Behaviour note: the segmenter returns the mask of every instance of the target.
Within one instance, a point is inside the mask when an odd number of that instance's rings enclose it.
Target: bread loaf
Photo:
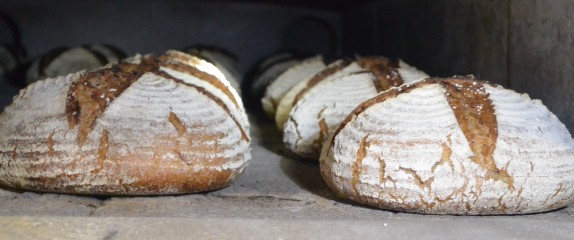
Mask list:
[[[294,86],[300,82],[310,78],[317,73],[326,67],[324,62],[322,56],[316,56],[304,60],[288,69],[280,75],[268,85],[261,101],[263,108],[267,115],[274,119],[277,106],[281,98]]]
[[[341,70],[340,73],[351,72],[350,74],[334,77],[341,74],[333,74],[314,84],[308,84],[307,88],[301,91],[296,98],[296,103],[290,113],[289,118],[284,127],[284,142],[290,150],[299,155],[311,159],[318,160],[323,142],[340,122],[361,102],[374,96],[378,93],[400,85],[404,83],[410,83],[418,80],[426,74],[412,68],[400,68],[399,64],[382,57],[362,57]]]
[[[475,79],[458,77],[446,79],[428,79],[387,91],[360,104],[335,130],[330,140],[325,143],[320,160],[322,174],[329,187],[342,197],[379,208],[409,212],[439,214],[517,214],[547,211],[565,206],[574,199],[574,143],[567,129],[539,100],[532,100],[526,95]]]
[[[160,57],[134,57],[125,62],[91,72],[82,72],[40,81],[23,90],[0,116],[0,179],[0,185],[21,189],[48,192],[108,195],[154,195],[188,193],[217,189],[229,185],[244,169],[250,157],[249,148],[250,140],[239,111],[240,102],[235,105],[225,90],[218,88],[217,77],[202,71],[191,62],[184,63],[185,55],[173,51]],[[202,79],[213,87],[199,86]]]

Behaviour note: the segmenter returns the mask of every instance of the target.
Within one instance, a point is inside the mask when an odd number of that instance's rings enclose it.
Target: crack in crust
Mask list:
[[[471,160],[486,171],[485,179],[492,179],[496,181],[501,181],[507,184],[510,190],[514,189],[514,178],[508,173],[506,169],[498,169],[493,156],[498,136],[497,122],[494,107],[482,83],[475,81],[466,81],[458,82],[444,81],[440,83],[446,91],[445,95],[450,106],[454,113],[458,123],[466,138],[473,153]]]
[[[423,182],[422,178],[413,170],[408,168],[400,167],[398,169],[412,176],[414,182],[423,192],[426,187],[429,191],[429,192],[432,191],[431,185],[434,180],[434,177],[432,177]]]
[[[173,125],[177,132],[180,137],[184,135],[186,133],[187,129],[184,123],[179,119],[175,113],[171,112],[170,111],[169,119],[168,117],[169,122]]]
[[[560,182],[556,190],[553,195],[549,196],[544,202],[544,204],[547,204],[549,200],[555,197],[559,194],[563,192],[565,190],[566,186],[565,184],[561,183]]]
[[[447,137],[447,143],[442,143],[441,145],[443,150],[442,153],[440,161],[436,162],[431,168],[431,172],[435,173],[436,168],[440,165],[447,163],[453,172],[455,170],[454,165],[451,159],[450,159],[452,154],[451,143],[451,137],[450,133]]]
[[[390,176],[385,176],[386,172],[386,164],[384,160],[379,156],[378,155],[377,159],[379,163],[379,182],[382,188],[384,186],[386,182],[391,182],[396,188],[396,180],[394,179],[389,175]]]
[[[458,194],[464,195],[464,192],[468,186],[469,180],[467,177],[464,182],[462,187],[454,191],[445,198],[444,199],[440,199],[440,198],[435,196],[435,198],[434,199],[441,204],[444,204],[451,200]],[[470,205],[467,205],[467,210],[470,210]]]
[[[499,197],[497,201],[498,203],[498,208],[503,210],[507,210],[507,206],[503,203],[504,196],[508,193],[505,193]]]
[[[402,85],[404,81],[397,70],[398,66],[399,67],[397,62],[391,61],[384,57],[361,57],[357,59],[357,63],[363,68],[367,70],[372,73],[376,77],[373,79],[373,83],[378,94],[379,93],[388,89]]]
[[[295,133],[297,134],[297,138],[295,142],[295,146],[298,146],[299,145],[299,141],[303,139],[302,138],[301,134],[299,130],[299,126],[297,121],[292,117],[290,117],[290,121],[292,121],[295,126]]]
[[[429,202],[425,200],[424,199],[423,195],[419,195],[419,199],[422,205],[428,210],[433,209],[436,204],[436,202]],[[418,204],[412,204],[414,205],[413,209],[425,209],[415,206]]]
[[[329,129],[324,117],[322,117],[323,112],[325,111],[327,107],[323,107],[321,110],[317,115],[318,122],[319,128],[320,129],[318,138],[313,141],[313,145],[321,146],[324,140],[328,133]]]
[[[358,183],[359,185],[360,179],[361,167],[363,159],[365,158],[367,154],[367,150],[370,145],[370,143],[366,141],[369,136],[369,135],[365,136],[361,140],[359,147],[357,151],[357,155],[356,159],[353,163],[352,168],[352,176],[351,185],[353,189],[353,191],[357,199],[361,199],[360,193],[359,192],[357,188]]]
[[[519,201],[516,206],[516,209],[520,209],[523,201],[524,199],[523,200],[522,195],[524,188],[525,187],[522,187],[518,190],[516,198],[520,200]]]
[[[185,157],[178,149],[173,149],[174,154],[175,153],[179,160],[186,164],[186,166],[190,167],[192,163],[191,161],[186,158]]]
[[[18,143],[16,142],[13,149],[11,153],[11,156],[12,160],[16,160],[17,154]]]
[[[54,130],[48,137],[46,143],[48,147],[48,155],[49,157],[53,157],[54,155],[54,139],[53,141]]]
[[[104,161],[106,160],[109,146],[109,131],[106,129],[104,129],[100,138],[99,143],[97,156],[97,160],[96,167],[92,172],[93,174],[97,174],[103,169]]]

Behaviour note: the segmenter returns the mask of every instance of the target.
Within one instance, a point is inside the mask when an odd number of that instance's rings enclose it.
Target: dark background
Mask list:
[[[483,79],[501,84],[540,99],[573,131],[574,127],[574,20],[574,1],[566,0],[399,0],[364,1],[321,0],[267,1],[247,0],[225,1],[156,1],[146,0],[98,1],[94,0],[74,1],[0,0],[0,11],[12,18],[20,31],[20,39],[30,59],[58,46],[76,46],[89,43],[109,43],[123,50],[129,55],[137,53],[158,53],[171,48],[179,49],[195,44],[206,44],[227,49],[235,54],[241,63],[241,71],[245,73],[263,57],[278,51],[288,49],[306,55],[321,53],[333,56],[341,56],[381,54],[394,58],[400,58],[434,76],[444,76],[473,74]],[[2,82],[0,104],[5,105],[16,90]],[[3,31],[0,40],[4,45],[12,39],[10,34]]]

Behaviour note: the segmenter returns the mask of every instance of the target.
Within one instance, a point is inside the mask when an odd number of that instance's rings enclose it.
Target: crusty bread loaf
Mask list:
[[[304,60],[288,69],[281,74],[268,85],[261,101],[264,110],[268,116],[274,119],[277,106],[280,100],[292,87],[301,82],[311,78],[314,75],[326,67],[322,56],[316,56]]]
[[[329,187],[342,197],[380,208],[420,213],[443,214],[514,214],[540,212],[563,207],[574,199],[574,142],[565,126],[538,100],[531,100],[528,96],[474,79],[457,77],[446,79],[428,79],[387,91],[362,103],[337,127],[330,140],[325,143],[320,160],[322,174]]]
[[[135,57],[126,62],[86,73],[78,73],[37,82],[22,91],[0,116],[0,179],[0,184],[14,188],[37,191],[82,194],[123,195],[153,195],[187,193],[217,189],[229,185],[244,169],[250,157],[249,148],[250,140],[238,106],[223,88],[218,88],[220,81],[211,74],[201,71],[191,62],[184,64],[185,55],[170,53],[160,57]],[[205,84],[199,87],[201,79],[213,86]]]
[[[340,122],[361,102],[374,96],[378,93],[400,85],[404,83],[411,83],[427,75],[413,68],[406,68],[406,64],[402,63],[402,69],[400,65],[383,57],[362,57],[339,71],[315,83],[309,83],[306,89],[301,90],[296,98],[296,102],[283,129],[285,143],[290,150],[303,157],[318,160],[323,142]]]

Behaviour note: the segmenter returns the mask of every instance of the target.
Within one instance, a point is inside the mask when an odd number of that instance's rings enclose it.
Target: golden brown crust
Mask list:
[[[495,163],[493,156],[498,135],[497,122],[493,104],[485,90],[482,83],[475,81],[460,81],[454,82],[446,81],[442,81],[441,84],[446,91],[446,97],[456,117],[457,121],[469,144],[474,154],[471,160],[483,168],[487,171],[486,180],[490,178],[496,180],[500,180],[507,184],[512,191],[513,188],[513,177],[509,175],[505,169],[498,169]]]
[[[352,174],[353,172],[351,183],[354,193],[356,199],[360,199],[361,198],[359,192],[357,188],[357,186],[359,182],[359,178],[361,171],[362,162],[365,157],[367,154],[367,148],[368,150],[370,144],[367,140],[369,136],[367,135],[362,138],[357,151],[357,156],[352,166]]]
[[[126,196],[145,195],[172,194],[191,193],[219,189],[228,186],[239,173],[233,170],[205,168],[198,171],[193,170],[192,166],[182,161],[178,164],[173,162],[169,164],[162,163],[159,158],[161,152],[170,151],[170,147],[163,146],[153,150],[158,153],[156,159],[149,159],[136,154],[125,156],[108,156],[101,168],[96,169],[89,174],[107,175],[112,176],[118,176],[122,175],[129,179],[137,179],[136,181],[124,182],[123,178],[117,178],[118,182],[105,185],[81,186],[69,185],[69,182],[74,182],[86,177],[86,174],[62,174],[53,176],[31,177],[25,180],[31,184],[23,185],[16,182],[7,186],[19,189],[30,189],[33,184],[33,190],[42,192],[65,193],[92,195],[122,195]],[[83,159],[79,159],[72,163],[60,164],[59,167],[75,172],[79,172],[77,162]],[[141,168],[141,161],[148,164],[145,168]]]
[[[378,94],[379,92],[385,91],[393,87],[397,87],[403,84],[404,81],[397,70],[398,66],[399,67],[397,62],[393,62],[386,58],[378,56],[379,57],[359,57],[356,62],[363,68],[367,70],[372,73],[376,77],[373,79],[373,83]]]
[[[97,160],[97,168],[93,170],[92,169],[92,174],[98,174],[103,167],[104,163],[105,159],[106,160],[109,147],[109,131],[105,129],[104,129],[100,138],[98,147]]]
[[[184,135],[186,133],[187,129],[185,125],[175,113],[171,112],[170,111],[169,120],[169,121],[174,127],[180,136]]]

